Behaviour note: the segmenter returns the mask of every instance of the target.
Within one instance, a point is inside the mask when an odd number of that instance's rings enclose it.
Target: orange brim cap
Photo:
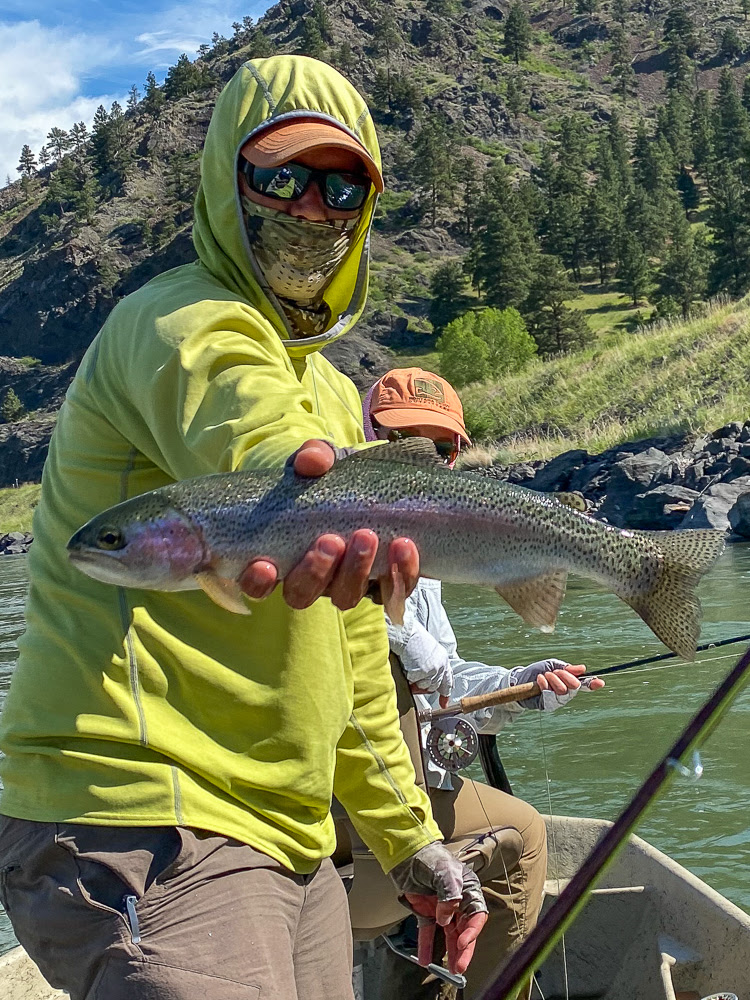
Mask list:
[[[441,412],[430,405],[425,405],[424,409],[414,405],[401,407],[390,405],[382,410],[372,410],[372,415],[376,417],[378,424],[388,428],[400,428],[408,426],[421,426],[440,427],[458,435],[468,445],[472,445],[466,430],[461,422],[446,412]]]
[[[252,150],[252,162],[261,167],[276,167],[290,160],[300,153],[314,148],[329,147],[343,149],[354,153],[362,160],[377,191],[382,194],[384,187],[382,173],[364,146],[342,129],[332,124],[315,119],[304,119],[282,123],[276,127],[270,126],[248,141],[242,149],[242,155],[247,150]]]

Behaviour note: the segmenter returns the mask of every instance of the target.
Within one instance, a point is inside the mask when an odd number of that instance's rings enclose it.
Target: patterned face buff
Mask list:
[[[299,306],[315,309],[321,302],[323,293],[349,250],[359,218],[325,222],[314,222],[293,217],[284,212],[258,205],[243,195],[242,202],[248,239],[259,266],[272,291],[278,296]]]

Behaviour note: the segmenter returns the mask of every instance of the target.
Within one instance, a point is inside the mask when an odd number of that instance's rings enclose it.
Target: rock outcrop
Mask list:
[[[543,492],[571,492],[581,494],[593,514],[619,527],[659,530],[712,527],[728,531],[739,537],[750,538],[750,423],[732,422],[707,435],[693,439],[685,435],[626,444],[595,455],[579,449],[568,451],[547,462],[525,462],[510,466],[495,466],[487,472],[499,478]]]

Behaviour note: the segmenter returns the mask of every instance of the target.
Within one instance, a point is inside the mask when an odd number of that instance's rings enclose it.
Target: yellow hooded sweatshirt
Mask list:
[[[367,295],[368,238],[377,195],[371,193],[350,250],[326,293],[334,325],[322,335],[296,342],[261,282],[243,227],[236,179],[238,150],[257,128],[302,113],[337,122],[360,140],[379,164],[376,134],[365,103],[353,87],[328,65],[296,55],[247,62],[220,94],[208,131],[195,210],[194,240],[200,261],[163,273],[118,304],[86,354],[61,410],[44,472],[41,502],[35,514],[27,624],[0,729],[3,789],[0,812],[20,819],[122,826],[176,824],[215,831],[250,844],[298,873],[310,872],[335,846],[330,797],[335,793],[386,871],[440,835],[415,775],[399,730],[382,610],[367,600],[342,614],[324,597],[302,612],[288,608],[278,590],[244,617],[224,611],[200,591],[165,593],[111,587],[82,575],[68,562],[65,546],[70,535],[91,516],[115,503],[178,479],[241,468],[279,467],[306,439],[321,438],[342,446],[364,443],[359,397],[353,384],[319,354],[319,348],[354,325]]]

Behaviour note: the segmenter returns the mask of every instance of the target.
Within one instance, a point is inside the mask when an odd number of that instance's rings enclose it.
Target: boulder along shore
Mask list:
[[[666,530],[710,527],[727,531],[734,540],[750,539],[750,425],[749,421],[733,422],[696,439],[689,435],[656,438],[620,445],[599,454],[577,449],[567,451],[548,461],[533,461],[474,469],[508,482],[546,493],[573,493],[583,500],[588,513],[615,526],[647,530]],[[471,468],[471,455],[468,451],[466,468]]]

